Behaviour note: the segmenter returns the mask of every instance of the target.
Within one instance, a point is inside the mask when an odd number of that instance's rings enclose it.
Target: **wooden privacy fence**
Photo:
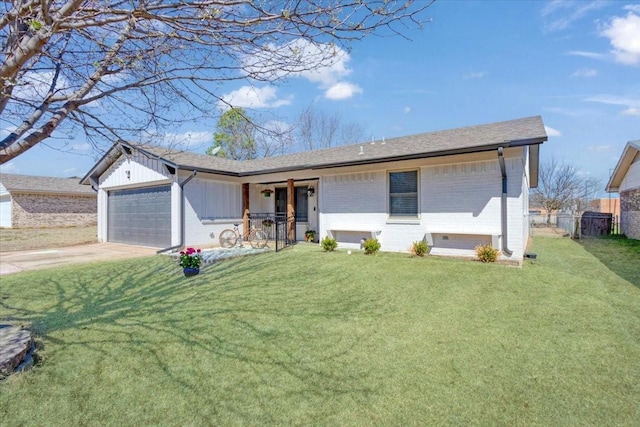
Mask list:
[[[583,213],[559,213],[557,216],[557,227],[562,229],[572,237],[578,239],[582,237],[593,236],[600,236],[620,233],[618,218],[609,213],[603,213],[587,211]]]
[[[580,222],[580,231],[582,236],[599,236],[612,234],[613,216],[611,213],[603,213],[586,211],[582,214]]]

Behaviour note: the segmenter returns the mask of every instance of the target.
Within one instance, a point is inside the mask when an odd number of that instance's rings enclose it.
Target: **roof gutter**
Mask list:
[[[507,179],[506,170],[503,152],[503,147],[498,147],[497,151],[500,168],[502,179],[501,209],[501,226],[502,240],[501,249],[504,254],[509,257],[514,253],[508,248],[507,243],[508,237],[507,233],[508,229],[507,224]]]
[[[184,247],[185,221],[185,215],[184,209],[185,201],[184,188],[188,182],[190,182],[197,174],[197,170],[193,170],[191,175],[187,178],[181,183],[179,185],[181,191],[180,204],[181,221],[180,228],[180,243],[177,245],[162,249],[158,250],[157,253],[158,254]]]

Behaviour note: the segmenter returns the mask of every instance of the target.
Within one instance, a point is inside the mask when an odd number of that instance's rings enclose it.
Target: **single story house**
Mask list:
[[[60,178],[0,173],[0,227],[14,228],[35,227],[50,227],[95,225],[97,221],[97,194],[88,187],[78,183],[78,178]]]
[[[631,141],[627,143],[606,187],[606,191],[610,193],[615,192],[619,192],[620,202],[620,231],[628,237],[634,239],[640,239],[640,140],[636,141]]]
[[[344,248],[359,248],[362,238],[376,237],[386,251],[409,251],[413,241],[427,240],[433,254],[473,256],[476,244],[491,244],[502,251],[504,259],[522,260],[529,236],[528,201],[529,188],[537,187],[539,147],[547,138],[542,120],[539,116],[501,122],[427,133],[273,157],[241,161],[120,142],[116,143],[81,181],[98,191],[98,240],[151,246],[161,248],[215,244],[220,232],[234,223],[240,223],[245,231],[249,225],[248,216],[259,213],[286,214],[295,219],[290,227],[299,241],[309,228],[317,231],[317,240],[330,235]]]

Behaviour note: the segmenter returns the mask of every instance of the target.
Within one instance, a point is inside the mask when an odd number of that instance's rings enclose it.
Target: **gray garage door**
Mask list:
[[[163,248],[171,246],[171,186],[162,186],[149,188],[110,191],[108,197],[108,241],[111,242],[131,244]]]

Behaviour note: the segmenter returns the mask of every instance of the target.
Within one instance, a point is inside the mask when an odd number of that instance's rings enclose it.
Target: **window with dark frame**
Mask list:
[[[294,200],[295,218],[296,222],[308,222],[308,203],[307,186],[296,186],[294,192]],[[286,213],[286,208],[287,188],[276,188],[275,196],[276,202],[276,213]]]
[[[389,215],[399,217],[418,217],[418,173],[416,169],[412,171],[392,172],[389,173]]]

